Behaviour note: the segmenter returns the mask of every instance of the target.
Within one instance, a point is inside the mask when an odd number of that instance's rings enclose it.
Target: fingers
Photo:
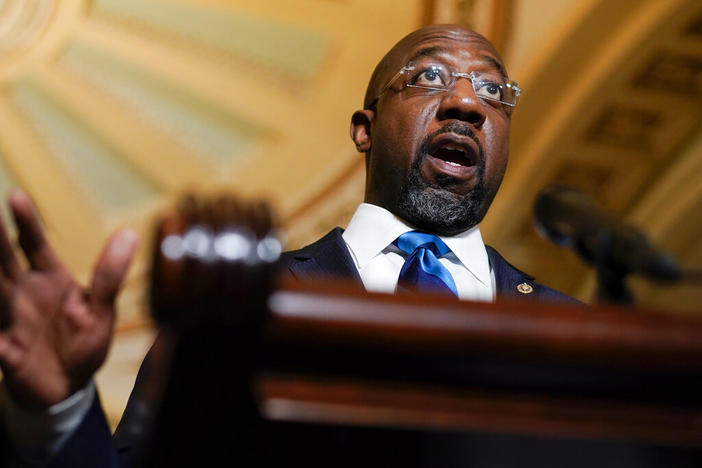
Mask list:
[[[99,310],[111,312],[114,300],[119,290],[129,265],[136,251],[138,244],[138,236],[136,232],[130,229],[123,229],[114,234],[108,241],[101,254],[95,267],[91,287],[91,304]]]
[[[10,340],[8,335],[4,333],[0,332],[0,368],[6,368],[7,366],[8,357],[10,349]]]
[[[5,360],[5,350],[9,345],[8,337],[1,332],[9,328],[12,318],[10,312],[10,306],[12,286],[12,281],[18,278],[21,273],[21,268],[14,252],[2,219],[0,219],[0,366]]]
[[[13,345],[12,338],[8,332],[4,331],[0,331],[0,368],[6,373],[4,377],[8,377],[8,373],[16,367],[19,361],[21,353],[19,353],[17,347]]]
[[[16,223],[19,235],[19,242],[31,267],[36,270],[49,270],[59,265],[59,262],[53,250],[46,240],[45,236],[38,217],[37,211],[32,202],[25,192],[19,189],[14,189],[9,196],[9,204]]]
[[[20,273],[20,266],[16,258],[4,224],[0,218],[0,273],[6,277],[12,279],[16,278]]]

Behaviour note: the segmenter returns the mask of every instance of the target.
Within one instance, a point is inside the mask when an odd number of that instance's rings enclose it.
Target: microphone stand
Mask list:
[[[597,289],[596,296],[598,302],[627,306],[632,306],[636,303],[634,296],[627,284],[626,279],[630,271],[614,267],[610,261],[613,247],[613,239],[610,230],[604,230],[599,234],[594,252],[595,254],[592,261],[597,277]]]
[[[597,275],[597,301],[628,306],[634,305],[634,296],[626,283],[626,277],[631,273],[637,273],[653,281],[669,283],[685,282],[702,282],[702,270],[694,269],[682,270],[672,256],[651,246],[645,234],[636,227],[620,222],[600,210],[592,198],[576,188],[558,185],[554,185],[544,188],[536,199],[534,212],[537,230],[545,237],[559,245],[572,248],[580,258],[594,267]]]

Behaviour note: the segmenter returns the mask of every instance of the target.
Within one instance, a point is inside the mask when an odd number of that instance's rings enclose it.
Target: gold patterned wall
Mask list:
[[[532,199],[540,188],[555,181],[575,184],[592,193],[611,213],[644,227],[658,244],[670,250],[689,266],[702,266],[702,135],[702,4],[693,0],[268,0],[0,0],[0,187],[5,194],[12,185],[24,186],[35,197],[52,241],[71,268],[85,280],[100,245],[116,227],[128,224],[147,235],[156,212],[188,188],[230,187],[245,195],[262,195],[273,201],[286,227],[290,248],[307,243],[336,225],[344,225],[361,199],[364,179],[363,158],[356,153],[348,137],[349,116],[361,103],[368,77],[377,61],[398,38],[419,26],[434,22],[457,22],[476,29],[491,39],[502,53],[512,76],[526,90],[514,115],[510,165],[503,187],[482,227],[484,238],[516,265],[545,282],[587,301],[593,292],[593,274],[572,255],[537,237],[531,222]],[[98,376],[102,394],[113,422],[118,417],[151,334],[143,306],[144,248],[120,300],[118,336],[108,364]],[[636,292],[643,305],[692,313],[702,312],[702,293],[697,286],[662,288],[636,280]]]

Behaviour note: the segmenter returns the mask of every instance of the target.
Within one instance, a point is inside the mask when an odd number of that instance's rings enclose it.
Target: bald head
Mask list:
[[[353,113],[351,121],[351,137],[360,153],[364,153],[366,161],[366,183],[365,202],[384,208],[419,230],[442,235],[454,235],[475,226],[485,214],[500,185],[507,164],[511,107],[500,99],[508,81],[501,59],[495,49],[483,36],[461,27],[449,25],[433,25],[415,31],[400,40],[382,59],[372,75],[364,101],[364,108]],[[411,62],[414,66],[409,73],[386,93],[386,87],[400,70]],[[448,86],[443,89],[429,86],[435,83]],[[405,79],[413,80],[411,86]]]
[[[488,49],[497,60],[499,66],[505,75],[504,67],[494,46],[483,36],[478,33],[456,25],[430,25],[414,31],[404,37],[380,60],[373,73],[368,85],[364,100],[364,108],[368,108],[374,99],[381,93],[383,88],[393,76],[405,65],[409,62],[415,50],[421,43],[437,40],[459,41],[468,44],[479,44],[483,47]]]

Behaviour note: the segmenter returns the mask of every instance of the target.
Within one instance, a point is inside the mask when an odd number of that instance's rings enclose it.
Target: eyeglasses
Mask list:
[[[516,82],[505,79],[498,71],[481,72],[473,71],[466,73],[455,71],[446,65],[427,61],[408,62],[388,83],[384,88],[371,102],[368,107],[372,108],[383,94],[391,88],[397,92],[407,89],[417,92],[435,91],[441,92],[450,90],[460,78],[466,78],[471,82],[476,96],[482,99],[503,104],[512,107],[516,106],[518,98],[522,91],[518,86]]]

